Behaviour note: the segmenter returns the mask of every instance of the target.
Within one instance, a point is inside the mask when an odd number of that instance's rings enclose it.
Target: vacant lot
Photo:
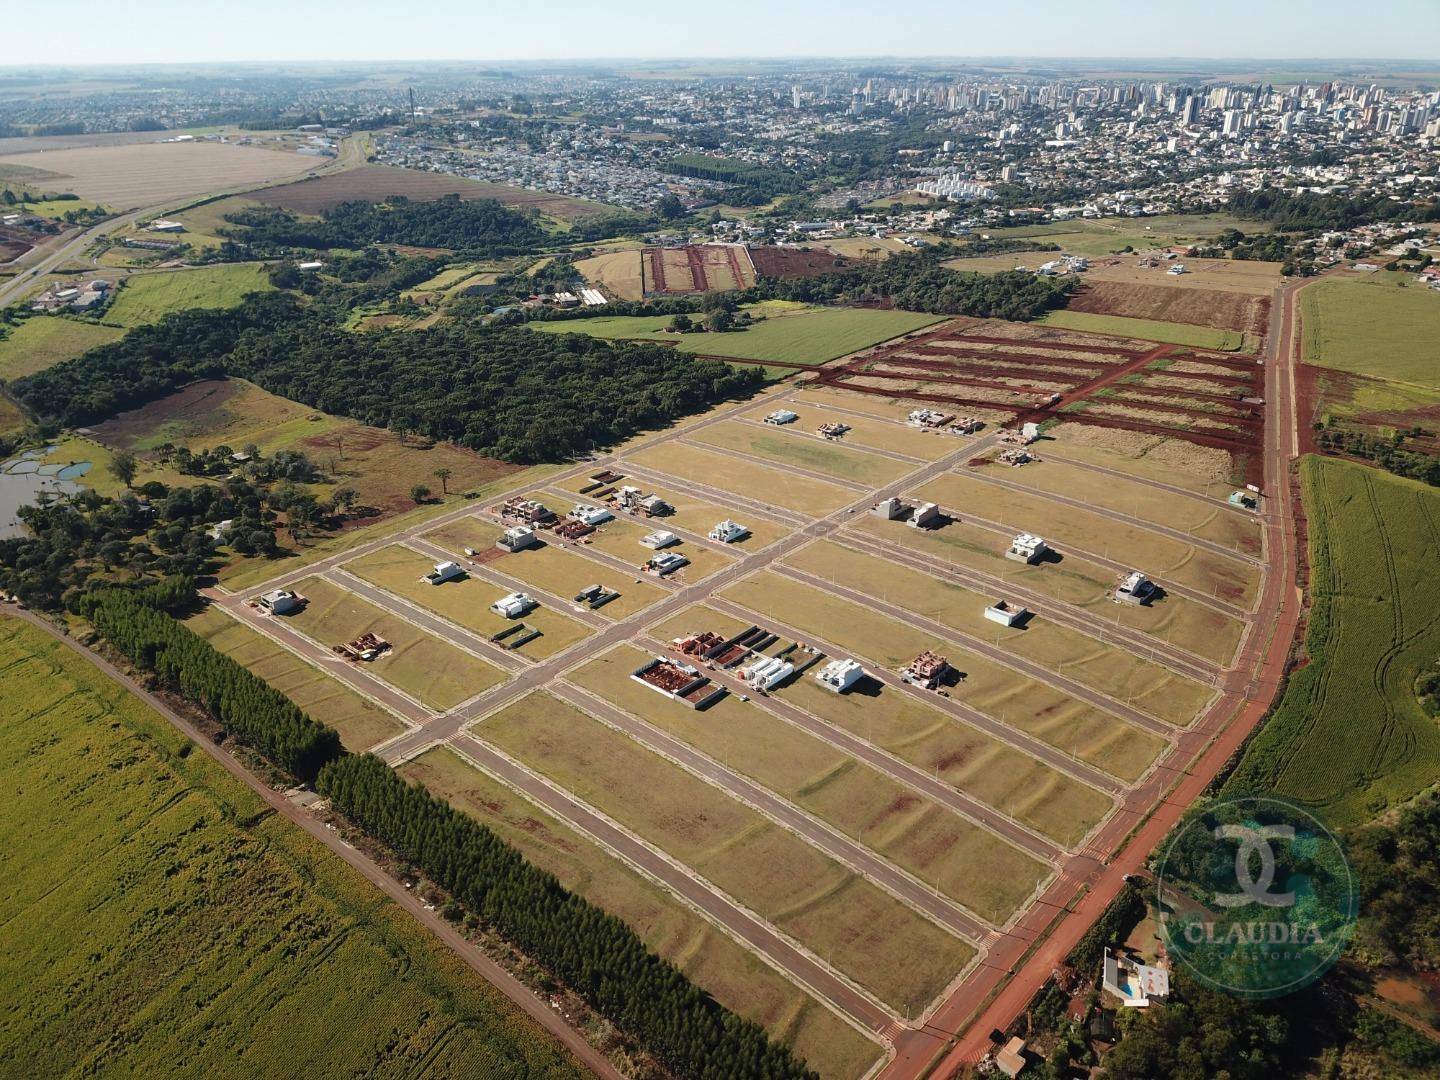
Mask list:
[[[1435,363],[1435,341],[1440,329],[1440,294],[1414,285],[1401,287],[1395,275],[1376,274],[1373,278],[1326,280],[1309,285],[1301,293],[1305,361],[1319,366],[1440,389],[1440,366]]]
[[[880,487],[913,470],[914,466],[888,457],[869,453],[803,434],[798,421],[780,428],[729,420],[700,429],[690,438],[699,443],[740,452],[772,461],[779,465],[799,468],[870,487]]]
[[[1244,335],[1236,331],[1104,314],[1095,314],[1073,309],[1066,309],[1049,313],[1040,320],[1043,324],[1092,333],[1114,335],[1223,351],[1238,351],[1246,342]]]
[[[638,451],[628,456],[644,468],[662,474],[667,473],[739,495],[761,500],[808,516],[823,516],[857,499],[857,492],[824,481],[796,475],[781,468],[762,465],[684,443],[672,442],[664,445]],[[741,511],[726,514],[748,525],[752,524]]]
[[[89,200],[118,209],[146,207],[173,199],[264,183],[306,171],[319,165],[321,160],[306,155],[221,143],[148,143],[50,150],[0,158],[0,167],[19,165],[45,169],[61,176],[44,181],[47,188],[73,192]]]
[[[1107,428],[1071,421],[1049,429],[1038,451],[1053,460],[1057,455],[1114,469],[1210,495],[1222,494],[1224,488],[1233,487],[1242,473],[1228,451],[1199,445],[1173,437]]]
[[[581,712],[542,694],[534,694],[479,723],[472,733],[512,755],[687,864],[713,884],[806,945],[892,1006],[915,1010],[929,1002],[974,955],[974,947],[944,931],[806,843],[725,794]]]
[[[643,299],[644,290],[641,266],[642,253],[639,248],[627,250],[605,252],[574,263],[575,268],[587,281],[619,299],[637,301]]]
[[[59,316],[34,316],[8,330],[0,340],[0,380],[10,381],[76,357],[98,346],[115,340],[124,335],[119,329]]]
[[[790,725],[755,704],[730,695],[702,713],[660,695],[628,677],[648,658],[644,652],[621,646],[575,672],[573,680],[601,697],[692,745],[706,755],[792,801],[998,926],[1021,905],[1050,869],[1008,843],[829,744]]]
[[[1067,251],[1094,257],[1120,251],[1127,246],[1140,251],[1188,243],[1213,237],[1229,228],[1237,228],[1248,234],[1269,231],[1257,222],[1218,214],[1199,215],[1167,215],[1143,218],[1113,218],[1077,219],[998,229],[986,230],[993,239],[1019,238],[1054,244]],[[1035,259],[1040,253],[1020,252],[1022,259]],[[1040,256],[1041,261],[1054,256]]]
[[[1164,322],[1188,324],[1262,336],[1266,332],[1269,310],[1269,297],[1233,291],[1169,287],[1163,284],[1142,284],[1097,281],[1086,283],[1066,306],[1072,311]]]
[[[195,308],[237,308],[248,293],[272,289],[264,267],[258,264],[223,264],[182,271],[169,271],[132,275],[125,282],[104,318],[108,322],[117,323],[127,328],[155,322],[167,314]]]
[[[345,589],[315,576],[303,580],[295,589],[309,601],[301,610],[284,618],[287,623],[326,647],[353,640],[364,633],[374,633],[391,644],[391,650],[376,660],[365,664],[363,669],[436,710],[449,709],[504,679],[500,671],[469,653],[430,636],[403,619],[373,605]],[[333,662],[338,666],[349,663],[337,657]],[[420,570],[427,566],[419,559]]]
[[[827,1080],[857,1080],[879,1056],[879,1047],[689,908],[595,844],[447,748],[441,746],[404,765],[399,771],[472,815],[516,847],[533,863],[556,876],[561,884],[628,923],[651,949],[677,965],[692,981],[726,1007],[766,1027],[772,1038],[785,1042]]]
[[[6,843],[6,887],[0,902],[0,988],[4,1001],[3,1056],[27,1076],[124,1075],[490,1075],[500,1072],[578,1079],[584,1071],[524,1015],[338,859],[274,813],[142,704],[61,645],[25,624],[0,619],[0,663],[8,688],[0,708],[0,777],[7,795],[0,812]]]
[[[366,699],[335,678],[306,662],[268,637],[236,620],[217,607],[212,607],[186,620],[186,626],[283,693],[309,714],[338,731],[346,748],[354,752],[361,752],[402,732],[405,726],[386,710]]]
[[[457,195],[463,200],[495,199],[508,206],[532,208],[550,217],[567,220],[609,211],[611,207],[578,199],[503,185],[469,180],[453,175],[379,165],[369,165],[249,193],[248,198],[298,213],[316,215],[348,201],[381,201],[398,194],[414,201],[433,201],[448,195]]]
[[[1440,653],[1440,580],[1434,570],[1440,555],[1440,495],[1430,488],[1358,465],[1311,456],[1303,460],[1304,499],[1310,530],[1312,612],[1305,641],[1310,663],[1292,676],[1277,711],[1256,736],[1228,786],[1235,790],[1267,790],[1323,809],[1329,825],[1346,826],[1369,820],[1433,784],[1440,767],[1440,726],[1418,704],[1414,681],[1422,672],[1433,672]]]
[[[676,342],[676,349],[690,353],[785,364],[816,365],[940,321],[942,317],[898,311],[812,307],[770,301],[752,310],[764,318],[745,329],[721,333],[667,334],[668,316],[609,317],[530,323],[531,329],[553,333],[580,332],[602,337]]]

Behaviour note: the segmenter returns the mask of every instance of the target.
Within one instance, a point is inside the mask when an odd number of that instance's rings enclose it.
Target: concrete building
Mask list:
[[[793,663],[778,657],[763,657],[755,663],[741,670],[741,675],[747,685],[756,690],[766,691],[780,684],[791,676],[795,669]]]
[[[781,409],[768,414],[764,419],[765,423],[779,426],[791,423],[798,419],[798,414],[791,410],[787,409]]]
[[[906,509],[899,498],[892,496],[877,504],[871,510],[872,515],[889,520],[895,520],[903,516]]]
[[[464,575],[465,571],[459,564],[453,561],[444,561],[434,565],[431,571],[426,573],[422,580],[432,585],[438,585],[445,582],[458,579]]]
[[[613,519],[611,511],[605,508],[581,503],[572,508],[568,516],[573,520],[587,526],[594,527]]]
[[[828,690],[837,693],[843,693],[865,676],[862,666],[852,659],[830,661],[815,676],[817,682]]]
[[[709,540],[725,543],[734,543],[750,535],[750,530],[745,526],[730,519],[725,519],[714,526],[708,534]]]
[[[1169,992],[1168,970],[1162,967],[1136,963],[1112,950],[1105,949],[1102,967],[1102,988],[1119,999],[1126,1008],[1146,1008],[1152,999],[1167,997]]]
[[[689,564],[689,560],[684,556],[674,552],[662,551],[647,561],[646,568],[662,577],[674,572]]]
[[[1152,599],[1156,590],[1156,586],[1138,571],[1132,571],[1120,581],[1114,592],[1114,599],[1118,602],[1136,605],[1144,605]]]
[[[257,603],[261,610],[267,611],[272,614],[282,616],[298,610],[303,604],[303,598],[292,591],[283,589],[276,589],[259,597]]]
[[[535,546],[540,542],[533,528],[523,525],[509,527],[496,542],[496,547],[509,552],[517,552]]]
[[[942,515],[937,504],[926,502],[915,507],[907,524],[912,528],[925,529],[937,527],[941,523]]]
[[[1025,608],[1001,599],[984,609],[984,617],[988,620],[1007,627],[1012,627],[1028,618],[1030,612]]]
[[[654,531],[641,538],[640,545],[659,551],[679,542],[675,533],[666,531]]]
[[[521,618],[539,604],[525,592],[512,592],[502,597],[490,606],[490,611],[509,619]]]
[[[1022,533],[1013,538],[1011,545],[1005,554],[1007,558],[1033,565],[1041,561],[1050,550],[1043,538],[1032,534]]]

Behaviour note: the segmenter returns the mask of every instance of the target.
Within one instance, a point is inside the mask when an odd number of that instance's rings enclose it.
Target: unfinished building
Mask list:
[[[949,679],[953,670],[949,664],[947,659],[927,649],[918,656],[905,668],[901,671],[901,677],[904,682],[929,690],[936,690]]]

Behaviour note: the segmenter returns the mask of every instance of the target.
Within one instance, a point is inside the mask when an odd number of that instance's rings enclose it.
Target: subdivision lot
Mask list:
[[[703,536],[709,528],[704,521],[712,525],[723,519],[724,513],[717,509],[707,518],[701,519],[698,512],[692,511],[682,525],[680,513],[656,519],[620,517],[604,524],[577,545],[577,550],[592,549],[624,560],[637,568],[653,554],[653,550],[640,544],[641,539],[653,531],[666,529],[668,524],[693,528]],[[665,549],[684,556],[691,562],[679,571],[678,581],[698,581],[731,564],[733,558],[724,552],[697,542],[683,539]],[[753,537],[734,546],[754,550],[759,548]],[[757,522],[751,527],[760,527]]]
[[[477,576],[468,576],[434,586],[419,579],[433,567],[436,560],[407,547],[394,545],[347,563],[343,568],[363,579],[482,636],[487,637],[514,626],[516,622],[490,611],[490,605],[508,593],[506,587]],[[519,620],[541,631],[541,636],[515,650],[520,654],[536,659],[543,659],[589,636],[590,628],[543,603]]]
[[[662,599],[666,594],[664,590],[647,582],[634,580],[637,575],[623,575],[615,569],[579,555],[562,542],[545,539],[540,546],[509,554],[495,547],[495,542],[502,534],[503,528],[475,518],[466,518],[430,533],[426,538],[451,550],[464,565],[463,547],[483,552],[484,567],[567,600],[592,584],[600,584],[621,595],[596,610],[601,616],[611,619],[624,618]],[[461,545],[453,543],[452,538],[467,537]]]
[[[842,751],[790,725],[755,704],[731,695],[700,713],[629,678],[630,673],[646,661],[648,654],[624,645],[587,664],[571,675],[571,680],[790,800],[993,923],[1002,923],[1049,873],[1048,866]]]
[[[272,810],[146,706],[66,647],[26,624],[0,618],[0,665],[7,689],[0,702],[0,782],[7,794],[0,807],[0,826],[6,838],[5,887],[0,892],[0,983],[6,1004],[3,1043],[8,1072],[27,1075],[210,1076],[396,1075],[478,1076],[504,1072],[556,1080],[587,1075],[553,1040],[416,922],[326,849]]]
[[[865,515],[857,517],[852,527],[886,540],[1000,577],[1013,580],[1031,590],[1086,608],[1105,618],[1151,634],[1201,657],[1228,664],[1237,647],[1244,628],[1241,621],[1181,596],[1168,595],[1159,603],[1143,606],[1115,604],[1109,597],[1117,576],[1112,570],[1068,553],[1060,562],[1049,562],[1031,566],[1006,559],[1003,555],[1010,542],[1004,534],[956,520],[937,530],[914,530],[903,524]]]
[[[83,197],[120,210],[151,205],[170,199],[267,182],[315,168],[320,159],[294,153],[210,142],[164,143],[156,133],[154,142],[125,145],[77,147],[0,157],[0,167],[18,165],[42,168],[63,176],[46,180],[46,188],[73,192]]]
[[[627,558],[629,538],[638,539],[650,531],[665,530],[671,525],[705,537],[714,525],[728,518],[736,520],[750,528],[750,535],[726,546],[726,551],[733,551],[738,555],[755,551],[788,535],[791,529],[750,512],[728,508],[689,493],[689,488],[680,480],[658,485],[640,477],[627,475],[621,483],[634,484],[646,492],[659,495],[674,508],[675,513],[655,518],[634,517],[621,513],[616,521],[602,525],[595,535],[595,545]],[[680,572],[696,578],[704,576],[730,560],[719,551],[691,543],[684,549],[678,548],[694,560],[699,573]],[[563,486],[573,489],[591,482],[582,478],[568,481]],[[638,533],[613,528],[617,525],[635,524],[641,529]],[[605,545],[617,535],[625,538],[614,546],[627,551],[613,550]],[[558,512],[564,509],[555,498],[549,496],[547,504]],[[656,476],[664,475],[665,470],[657,465],[654,470]],[[671,442],[665,452],[682,446]],[[629,457],[619,463],[618,468],[623,471]],[[595,501],[580,495],[576,501]],[[643,467],[648,463],[636,460]]]
[[[533,694],[476,725],[471,732],[522,761],[694,869],[713,884],[808,947],[894,1008],[917,1011],[932,999],[974,955],[974,946],[949,934],[801,840],[735,800],[577,710],[543,694]]]
[[[1191,722],[1213,695],[1211,688],[1170,672],[1162,664],[1136,656],[1123,646],[1106,644],[1077,631],[1035,616],[1022,628],[1002,627],[983,618],[984,608],[1000,597],[973,591],[883,558],[823,540],[807,546],[788,557],[784,562],[817,577],[847,583],[858,591],[912,611],[1014,653],[1171,724],[1183,726]],[[1132,735],[1148,740],[1157,754],[1163,741],[1135,730]]]
[[[692,441],[731,450],[770,460],[781,466],[791,466],[825,474],[840,480],[879,488],[913,470],[914,466],[905,462],[797,434],[792,425],[778,428],[771,426],[763,428],[737,421],[729,420],[702,428],[688,437]]]
[[[365,633],[373,633],[391,643],[391,651],[365,666],[365,670],[432,708],[446,710],[505,679],[500,671],[469,653],[431,637],[403,619],[373,605],[337,585],[314,576],[301,581],[295,589],[309,601],[299,612],[284,617],[287,623],[326,647],[350,641]],[[386,562],[390,549],[375,554],[382,570],[395,564]],[[339,666],[348,662],[337,657],[333,662]]]
[[[1226,290],[1172,288],[1163,283],[1145,284],[1107,281],[1085,282],[1077,294],[1070,299],[1067,309],[1078,312],[1207,327],[1262,336],[1266,331],[1269,312],[1269,295]]]
[[[778,407],[787,407],[799,414],[799,419],[781,430],[815,435],[820,424],[838,422],[848,425],[849,430],[833,445],[883,450],[926,460],[934,460],[954,451],[960,445],[955,439],[917,429],[901,422],[903,412],[882,420],[873,416],[861,416],[848,409],[849,399],[838,393],[827,396],[792,394]],[[760,406],[741,415],[753,421],[761,421],[778,406],[774,403]]]
[[[926,649],[945,655],[964,675],[963,682],[949,691],[952,697],[1022,730],[1032,716],[1042,717],[1068,704],[1069,698],[1025,677],[974,657],[954,645],[862,607],[768,571],[727,588],[723,596],[757,613],[762,624],[766,615],[894,672]],[[1011,783],[1007,783],[999,800],[990,805],[1064,845],[1078,841],[1110,808],[1110,799],[1098,790],[1064,776],[1016,749],[996,749],[1009,760]],[[993,742],[991,736],[975,733],[981,743]],[[987,803],[995,796],[969,792]],[[1064,746],[1078,756],[1078,730],[1076,747]]]
[[[59,316],[33,316],[10,328],[0,339],[0,380],[9,381],[25,376],[79,356],[93,348],[117,340],[125,331],[116,328]]]
[[[858,493],[820,480],[796,475],[778,466],[774,468],[680,442],[671,442],[663,446],[638,450],[626,458],[659,474],[671,474],[744,497],[761,500],[810,517],[824,516],[855,500]]]
[[[1241,350],[1248,343],[1242,331],[1131,317],[1073,309],[1065,309],[1047,314],[1040,321],[1045,325],[1099,334],[1111,334],[1223,351]]]
[[[1218,501],[1230,494],[1225,488],[1215,487],[1213,501],[1186,497],[1111,475],[1103,474],[1042,456],[1040,460],[1017,469],[998,462],[969,470],[969,476],[991,476],[1029,488],[1084,500],[1089,504],[1158,523],[1234,549],[1258,557],[1262,552],[1263,522],[1252,512],[1229,509]],[[1001,501],[1008,492],[997,488],[993,497]]]
[[[731,1010],[766,1027],[772,1038],[785,1042],[825,1079],[857,1080],[879,1056],[880,1047],[666,891],[448,748],[440,747],[402,765],[399,771],[473,816],[520,850],[530,862],[555,875],[562,885],[628,923],[651,949],[678,966],[695,984]]]
[[[283,693],[308,714],[338,731],[346,748],[354,752],[361,752],[405,731],[405,726],[386,710],[366,699],[335,678],[297,656],[268,637],[236,620],[215,605],[185,620],[186,626]]]
[[[231,308],[239,306],[247,293],[272,290],[264,265],[243,263],[209,266],[181,271],[168,271],[131,275],[125,282],[105,317],[106,321],[117,323],[128,328],[155,322],[167,314],[198,308]]]
[[[1104,557],[1126,561],[1145,574],[1171,580],[1245,608],[1252,604],[1259,592],[1260,568],[1111,518],[1051,502],[1043,497],[1005,491],[1002,498],[983,482],[956,472],[934,479],[916,492],[916,498],[933,501],[963,518],[967,509],[973,508],[979,517],[1043,536],[1063,548],[1067,542]]]
[[[1048,429],[1037,448],[1042,458],[1049,452],[1052,461],[1058,455],[1209,495],[1226,494],[1235,487],[1243,471],[1228,451],[1202,446],[1179,438],[1093,426],[1075,420]]]

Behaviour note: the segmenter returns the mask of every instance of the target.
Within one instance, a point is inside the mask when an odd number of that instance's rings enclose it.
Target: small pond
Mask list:
[[[41,493],[57,494],[75,492],[81,489],[74,481],[89,472],[92,466],[91,462],[58,463],[44,463],[44,458],[54,451],[55,447],[46,447],[27,452],[0,463],[0,538],[24,535],[25,530],[18,518],[18,511],[23,506],[33,504]]]

